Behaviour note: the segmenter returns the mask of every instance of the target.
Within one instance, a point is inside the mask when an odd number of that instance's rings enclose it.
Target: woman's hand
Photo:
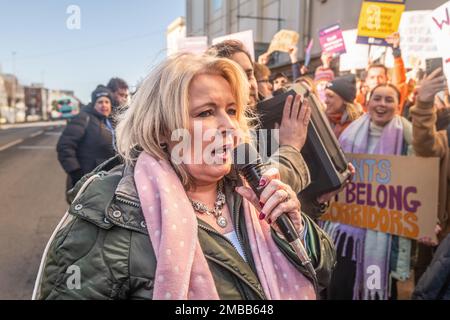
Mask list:
[[[309,70],[307,66],[304,65],[300,68],[300,72],[302,76],[308,73],[309,71]]]
[[[268,223],[280,234],[280,231],[275,223],[274,223],[280,215],[284,213],[288,214],[296,229],[300,233],[303,229],[301,213],[300,209],[301,207],[297,196],[290,186],[280,181],[280,175],[278,169],[272,168],[266,171],[260,181],[260,186],[264,188],[259,199],[250,187],[239,187],[235,189],[240,195],[252,203],[259,212],[259,219],[264,220]]]
[[[344,190],[347,186],[353,179],[356,171],[354,167],[351,163],[348,163],[348,169],[350,172],[350,176],[341,187],[341,188],[335,191],[330,192],[322,195],[317,198],[317,201],[320,203],[324,203],[329,201],[335,196]]]
[[[393,46],[393,48],[399,48],[400,46],[400,36],[399,32],[395,32],[385,38],[385,41],[389,44]]]
[[[258,58],[258,63],[260,64],[267,65],[269,61],[270,55],[270,54],[266,52],[266,53],[261,54]]]
[[[438,246],[438,242],[433,240],[429,237],[423,237],[418,239],[418,242],[424,245],[429,246],[435,247]],[[434,232],[435,230],[436,237],[442,230],[442,229],[439,224],[436,224],[435,228]]]
[[[443,68],[438,68],[424,79],[420,84],[418,88],[418,100],[425,103],[434,103],[434,98],[437,93],[446,89],[447,85],[446,81],[445,76],[441,74]]]
[[[333,55],[332,54],[323,52],[321,56],[322,66],[327,69],[330,68],[331,63],[333,59]]]
[[[279,145],[290,145],[300,152],[302,149],[305,143],[307,135],[307,130],[311,116],[311,110],[307,98],[302,102],[302,97],[297,94],[292,104],[293,97],[289,96],[286,100],[283,112],[281,126],[276,125],[275,129],[279,128]]]
[[[291,64],[294,64],[298,62],[298,47],[295,45],[288,47],[288,53],[290,58]]]

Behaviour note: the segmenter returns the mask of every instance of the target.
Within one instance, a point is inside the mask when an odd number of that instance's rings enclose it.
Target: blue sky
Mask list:
[[[185,15],[185,0],[129,0],[125,1],[113,0],[38,0],[0,0],[0,63],[3,73],[11,73],[13,69],[12,52],[16,52],[15,69],[21,83],[43,82],[47,88],[74,90],[76,95],[86,104],[90,99],[90,94],[97,84],[105,83],[113,76],[122,77],[132,86],[148,73],[152,66],[166,56],[166,28],[175,18]],[[71,15],[65,12],[70,5],[77,5],[81,10],[81,25],[79,30],[71,30],[66,27],[66,22]]]

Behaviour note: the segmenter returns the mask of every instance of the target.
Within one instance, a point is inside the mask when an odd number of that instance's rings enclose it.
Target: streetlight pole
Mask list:
[[[12,99],[13,117],[14,117],[13,122],[14,124],[16,121],[16,89],[17,91],[16,84],[17,77],[16,74],[16,56],[17,52],[13,50],[12,55],[12,71],[13,75],[12,91]]]

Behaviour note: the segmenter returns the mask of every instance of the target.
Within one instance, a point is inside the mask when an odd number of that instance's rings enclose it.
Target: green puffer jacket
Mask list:
[[[77,185],[77,190],[91,176],[96,175],[69,208],[68,217],[55,236],[43,261],[42,273],[36,288],[36,299],[151,299],[153,294],[154,277],[157,263],[142,213],[133,176],[133,167],[127,167],[116,157],[107,162],[85,177]],[[220,299],[266,299],[258,278],[252,259],[244,221],[242,198],[232,190],[242,184],[238,175],[232,173],[225,178],[225,192],[229,209],[233,214],[234,226],[240,240],[248,262],[243,259],[229,241],[199,219],[198,237],[214,279]],[[307,247],[317,273],[319,285],[321,289],[327,286],[335,263],[335,252],[332,242],[318,226],[307,216],[303,215],[308,229],[306,239]],[[303,274],[311,279],[306,269],[301,264],[288,244],[273,232],[273,236],[282,251]]]

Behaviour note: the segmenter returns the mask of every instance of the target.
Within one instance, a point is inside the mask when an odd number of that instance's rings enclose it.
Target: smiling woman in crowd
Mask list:
[[[409,277],[410,267],[411,241],[405,238],[391,235],[381,232],[363,229],[344,224],[327,222],[324,227],[333,238],[337,248],[337,263],[328,292],[329,299],[378,299],[383,300],[396,297],[396,280],[405,280]],[[339,140],[343,149],[346,153],[405,155],[412,153],[412,127],[410,122],[397,114],[401,94],[395,86],[388,84],[383,84],[375,87],[372,91],[367,106],[368,112],[350,124],[342,133]],[[368,288],[367,284],[372,272],[367,272],[372,265],[378,267],[380,271],[380,288]]]

